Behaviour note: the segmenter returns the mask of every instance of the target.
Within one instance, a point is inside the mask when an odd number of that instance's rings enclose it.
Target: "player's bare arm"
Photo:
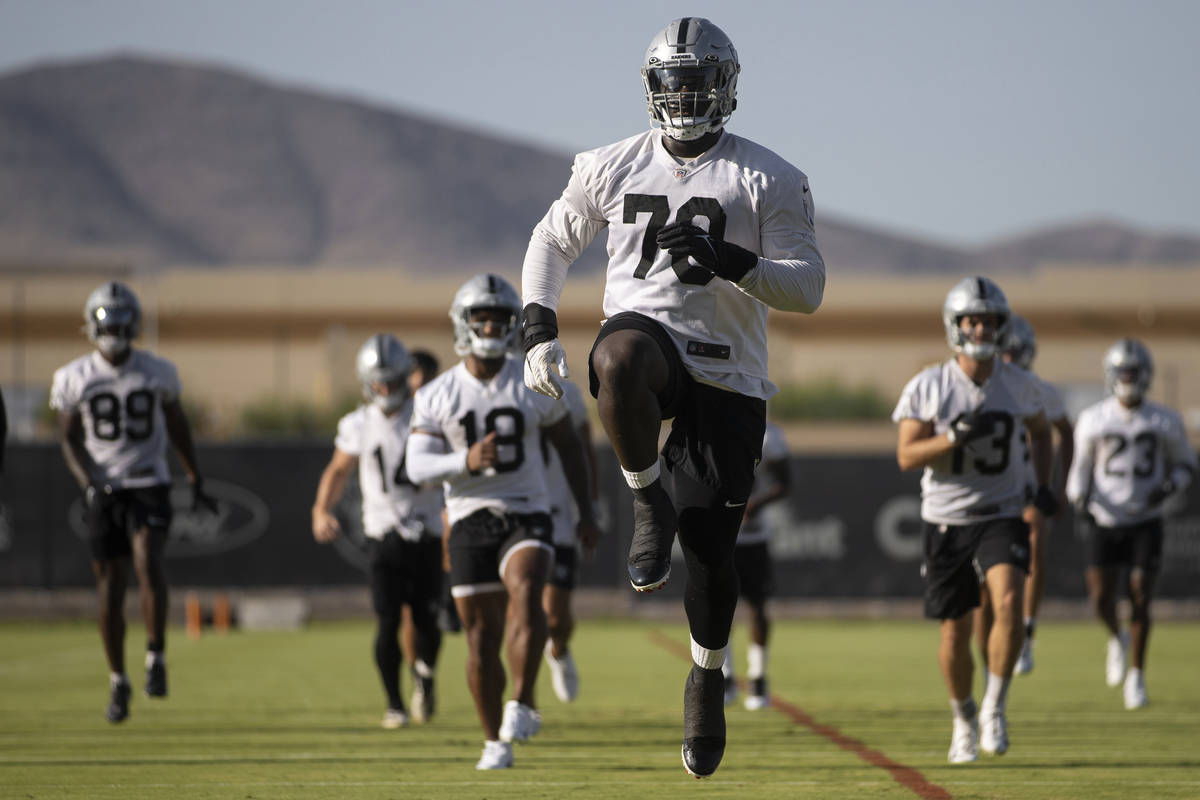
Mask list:
[[[84,431],[81,412],[76,408],[69,411],[59,412],[58,422],[61,446],[65,462],[81,491],[86,492],[92,482],[92,476],[98,471],[84,445]]]
[[[583,454],[584,444],[580,440],[568,414],[553,425],[545,429],[551,443],[557,450],[570,488],[580,514],[577,532],[585,552],[589,554],[594,551],[600,532],[595,520],[590,488],[591,484],[588,464]]]
[[[957,445],[949,433],[935,434],[933,422],[908,418],[900,421],[898,427],[897,461],[901,470],[906,471],[925,467],[952,452]]]
[[[198,470],[190,424],[178,400],[163,403],[164,415],[168,436],[179,457],[187,475],[193,494],[191,507],[194,511],[203,508],[213,513],[217,513],[217,501],[203,490],[203,479]]]
[[[336,539],[341,533],[340,524],[332,511],[342,496],[348,479],[358,464],[358,457],[335,448],[330,461],[322,472],[312,510],[312,530],[315,541],[327,543]]]

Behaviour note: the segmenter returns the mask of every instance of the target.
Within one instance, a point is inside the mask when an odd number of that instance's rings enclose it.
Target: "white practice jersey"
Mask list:
[[[1025,440],[1023,422],[1043,411],[1043,395],[1036,375],[996,358],[992,374],[982,386],[975,385],[953,358],[919,372],[905,387],[892,417],[895,422],[910,418],[933,423],[935,435],[943,434],[958,415],[982,408],[991,420],[993,432],[963,445],[925,467],[921,481],[922,497],[921,518],[934,524],[965,525],[1003,517],[1020,517],[1025,504],[1023,451]]]
[[[373,404],[363,404],[339,421],[335,446],[341,452],[357,457],[360,489],[362,500],[362,526],[365,536],[380,539],[392,529],[407,540],[418,540],[424,535],[441,536],[442,485],[419,487],[410,481],[405,470],[405,454],[413,408],[411,399],[395,415],[389,416]]]
[[[652,130],[576,156],[569,184],[535,229],[533,236],[569,262],[574,260],[603,228],[608,227],[608,268],[602,311],[609,317],[630,310],[658,320],[670,334],[689,372],[698,380],[765,400],[777,391],[767,376],[767,306],[810,312],[819,305],[824,285],[824,266],[815,241],[812,200],[806,176],[774,152],[726,131],[715,146],[691,162],[681,164],[662,146],[660,131]],[[671,254],[658,248],[654,237],[665,224],[689,220],[718,237],[760,255],[759,264],[736,285],[684,260],[673,264]],[[523,272],[524,300],[556,308],[558,298],[532,292]]]
[[[168,439],[163,406],[180,398],[181,386],[175,366],[169,361],[145,350],[132,349],[128,358],[116,367],[95,351],[74,360],[54,373],[50,395],[50,407],[61,412],[79,411],[82,418],[85,448],[101,473],[92,477],[117,489],[146,487],[167,484],[171,481],[167,456]]]
[[[493,431],[497,434],[498,464],[476,473],[464,472],[444,482],[446,508],[450,525],[482,508],[518,513],[549,512],[544,463],[540,452],[542,428],[555,424],[565,416],[566,409],[562,402],[538,393],[524,385],[522,360],[508,357],[499,373],[486,382],[472,376],[462,362],[419,389],[415,395],[412,428],[414,435],[429,433],[443,438],[446,452],[462,452]],[[409,462],[415,457],[410,448]]]
[[[758,466],[751,494],[752,498],[763,493],[768,487],[769,482],[773,479],[763,474],[764,466],[770,462],[786,461],[790,455],[785,435],[779,426],[767,421],[764,436],[761,461]],[[771,532],[763,519],[761,512],[741,526],[736,542],[737,545],[755,544],[769,540]]]
[[[557,450],[547,437],[543,437],[542,445],[547,475],[546,480],[553,526],[553,542],[554,546],[569,547],[576,543],[576,530],[580,515],[565,474],[561,459]],[[563,390],[562,400],[566,407],[572,426],[576,431],[589,420],[581,389],[576,384],[568,380],[560,380]],[[589,442],[584,442],[583,446],[590,446]]]
[[[1081,411],[1075,426],[1075,453],[1067,484],[1067,495],[1074,505],[1086,500],[1086,508],[1099,525],[1107,527],[1133,525],[1162,515],[1162,506],[1146,506],[1147,495],[1168,477],[1184,484],[1191,477],[1187,475],[1176,477],[1176,470],[1195,473],[1198,459],[1189,442],[1181,417],[1174,409],[1146,400],[1133,409],[1125,408],[1116,397],[1111,396]]]
[[[1044,412],[1048,422],[1052,423],[1067,416],[1060,392],[1054,385],[1031,373],[1038,383],[1043,399]],[[1024,443],[1022,448],[1026,488],[1031,497],[1037,486],[1037,481],[1023,424],[1021,430],[1021,436]]]

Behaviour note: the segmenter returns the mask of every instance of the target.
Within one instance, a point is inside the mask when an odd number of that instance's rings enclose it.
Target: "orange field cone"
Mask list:
[[[199,595],[195,592],[187,592],[185,603],[186,623],[186,631],[189,638],[194,639],[200,639],[203,627],[203,615]]]
[[[215,632],[223,634],[228,633],[230,628],[231,618],[230,602],[227,594],[222,593],[217,595],[214,600],[213,617],[213,625]]]

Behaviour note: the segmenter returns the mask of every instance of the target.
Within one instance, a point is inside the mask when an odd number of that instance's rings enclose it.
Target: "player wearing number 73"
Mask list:
[[[149,697],[166,697],[165,630],[168,606],[168,589],[163,564],[163,553],[172,514],[167,446],[168,439],[176,450],[192,488],[192,508],[216,512],[216,502],[204,492],[195,457],[190,426],[180,404],[181,383],[172,362],[130,345],[140,332],[141,312],[136,295],[121,282],[108,282],[92,291],[84,307],[85,331],[97,348],[54,372],[49,405],[58,412],[64,460],[84,494],[92,562],[99,598],[99,626],[110,671],[110,699],[106,714],[108,721],[118,723],[128,716],[131,691],[124,660],[124,599],[131,560],[139,581],[147,639],[145,694]]]
[[[1044,394],[1033,374],[996,356],[1012,315],[1004,294],[996,284],[984,277],[964,278],[949,291],[943,306],[943,324],[955,357],[919,372],[905,387],[892,417],[898,424],[897,459],[901,470],[924,468],[921,482],[926,616],[940,621],[939,661],[953,713],[953,731],[949,756],[951,764],[977,760],[979,749],[998,756],[1008,750],[1006,706],[1008,687],[1023,640],[1022,597],[1030,560],[1029,523],[1022,517],[1026,502],[1022,423],[1029,432],[1030,455],[1037,486],[1029,517],[1036,523],[1058,511],[1054,492],[1048,488],[1052,455],[1051,430],[1044,411]],[[972,696],[973,664],[970,648],[973,609],[980,604],[981,583],[976,570],[983,574],[982,590],[988,592],[995,618],[987,644],[987,676],[982,705],[977,712]]]
[[[652,39],[641,66],[645,100],[654,129],[576,156],[567,188],[534,229],[523,265],[525,384],[543,393],[560,397],[556,375],[566,376],[566,361],[558,336],[556,312],[568,267],[605,227],[609,257],[603,303],[605,319],[589,358],[589,386],[633,497],[634,524],[627,569],[635,591],[654,591],[667,581],[676,530],[688,569],[685,598],[694,664],[685,684],[683,762],[689,774],[705,778],[717,769],[725,748],[722,665],[737,600],[734,546],[764,440],[766,400],[778,390],[767,377],[767,308],[812,314],[822,301],[826,269],[816,246],[812,201],[807,177],[777,154],[723,128],[734,110],[741,63],[729,37],[706,18],[686,17],[672,21]],[[661,472],[658,444],[661,421],[674,419]]]

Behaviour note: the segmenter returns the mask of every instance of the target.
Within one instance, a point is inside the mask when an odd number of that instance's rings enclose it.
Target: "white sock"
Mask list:
[[[977,715],[977,709],[973,698],[968,697],[960,701],[951,699],[949,702],[955,718],[964,722],[968,722]]]
[[[1129,667],[1126,674],[1125,682],[1137,682],[1141,679],[1142,671],[1140,668],[1134,667]]]
[[[165,656],[163,652],[159,651],[146,651],[145,660],[145,666],[148,668],[152,666],[156,663],[165,663]]]
[[[994,709],[1001,711],[1005,709],[1007,694],[1011,678],[1003,678],[994,674],[988,670],[985,692],[982,704],[984,708]]]
[[[120,684],[129,684],[129,679],[125,673],[114,672],[110,672],[110,685],[114,686]]]
[[[622,468],[621,471],[628,485],[633,489],[644,488],[650,485],[655,481],[659,479],[660,473],[660,464],[657,459],[649,468],[635,472],[631,472]]]
[[[413,670],[422,678],[430,678],[434,675],[432,668],[421,659],[414,659]]]
[[[767,657],[767,646],[750,643],[748,650],[748,677],[752,679],[764,677]]]
[[[691,639],[691,652],[694,663],[704,669],[720,669],[725,658],[726,646],[715,650],[702,647],[693,639]]]
[[[731,647],[726,647],[722,668],[723,675],[728,679],[733,678],[735,674],[735,670],[733,656]]]

